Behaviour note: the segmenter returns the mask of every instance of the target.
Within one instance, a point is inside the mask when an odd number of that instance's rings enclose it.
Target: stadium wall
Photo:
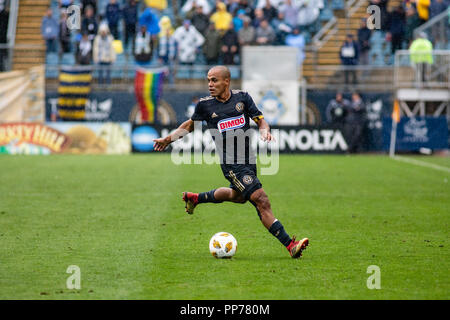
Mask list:
[[[90,94],[90,98],[86,110],[86,121],[109,121],[118,122],[129,121],[132,116],[133,110],[138,107],[134,93],[125,91],[119,92],[103,91],[95,91]],[[364,150],[369,151],[383,151],[382,130],[382,118],[390,116],[393,98],[391,93],[382,92],[378,93],[369,92],[361,94],[367,105],[367,114],[368,118],[365,135],[364,146]],[[173,125],[178,124],[188,119],[189,109],[195,99],[207,95],[207,92],[199,91],[167,91],[163,93],[161,100],[172,110],[172,114],[176,117],[172,123],[164,123]],[[308,99],[307,104],[311,114],[314,114],[314,119],[309,120],[308,124],[314,126],[319,126],[328,125],[326,122],[326,108],[330,100],[335,97],[336,92],[330,91],[310,90],[307,95]],[[53,121],[56,110],[56,105],[58,94],[56,91],[47,91],[46,98],[46,121]],[[350,94],[344,94],[344,97],[350,98]]]

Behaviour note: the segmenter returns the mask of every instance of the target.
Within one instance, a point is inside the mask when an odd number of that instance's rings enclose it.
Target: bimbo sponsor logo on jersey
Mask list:
[[[242,116],[225,119],[218,122],[218,128],[220,132],[242,128],[245,124],[245,119],[244,115],[240,115]]]

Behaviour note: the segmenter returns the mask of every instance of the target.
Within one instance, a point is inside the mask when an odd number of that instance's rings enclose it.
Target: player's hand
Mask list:
[[[260,129],[260,132],[261,140],[269,142],[271,141],[275,141],[275,138],[271,135],[270,130],[264,129]]]
[[[154,143],[154,147],[153,145],[155,151],[164,151],[170,143],[171,141],[169,137],[164,138],[154,139],[153,138]]]

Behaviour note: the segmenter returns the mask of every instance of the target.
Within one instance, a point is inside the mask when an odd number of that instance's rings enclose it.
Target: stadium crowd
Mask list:
[[[57,13],[50,8],[42,21],[41,31],[47,45],[47,53],[56,52],[60,55],[70,53],[74,53],[77,64],[112,64],[116,58],[115,52],[121,52],[121,47],[127,56],[131,54],[138,65],[157,64],[167,65],[175,62],[188,65],[197,63],[214,64],[220,63],[229,65],[240,64],[241,47],[245,45],[287,45],[299,48],[299,65],[304,57],[303,51],[309,34],[317,31],[319,14],[323,6],[323,0],[316,1],[298,0],[227,0],[223,1],[197,0],[189,0],[181,1],[180,12],[176,17],[166,0],[109,0],[101,9],[105,1],[85,0],[79,2],[81,9],[81,28],[74,37],[66,24],[67,14],[66,9],[73,4],[74,0],[59,0]]]
[[[379,6],[381,18],[380,28],[383,33],[385,42],[390,43],[390,54],[394,55],[396,50],[403,49],[408,49],[414,39],[414,30],[429,20],[447,10],[450,5],[450,0],[403,0],[402,4],[390,11],[386,10],[389,0],[372,0],[369,4]],[[355,48],[354,54],[343,54],[341,49],[342,64],[346,65],[363,64],[369,64],[369,52],[371,48],[370,42],[373,30],[369,29],[366,19],[362,19],[360,27],[358,31],[356,40],[350,35],[344,43],[343,48],[351,46]],[[440,49],[444,49],[448,43],[447,31],[447,27],[439,29],[439,24],[433,26],[431,40],[435,48]],[[344,59],[348,57],[355,59]]]
[[[169,65],[176,62],[180,64],[240,64],[241,47],[245,45],[288,45],[299,49],[299,65],[304,60],[304,49],[312,34],[320,28],[319,15],[324,7],[329,5],[329,1],[286,0],[181,0],[180,13],[175,16],[170,1],[163,0],[58,0],[59,13],[49,10],[43,19],[41,30],[47,45],[47,52],[73,53],[77,64],[113,64],[116,58],[115,53],[124,50],[127,57],[131,54],[138,65],[159,64]],[[389,0],[371,0],[369,4],[379,6],[381,15],[381,28],[385,42],[390,43],[390,53],[392,57],[397,49],[408,49],[413,39],[413,30],[447,9],[450,4],[450,0],[403,0],[402,5],[391,11],[387,10]],[[366,18],[363,18],[356,37],[349,35],[341,47],[340,56],[343,65],[365,65],[370,64],[369,54],[373,30],[368,28]],[[74,34],[67,26],[67,8],[75,3],[81,6],[81,29]],[[433,43],[436,49],[447,45],[448,37],[437,29],[433,31]],[[350,72],[347,78],[354,75]]]

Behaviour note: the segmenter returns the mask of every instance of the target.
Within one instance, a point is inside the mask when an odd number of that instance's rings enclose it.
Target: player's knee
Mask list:
[[[239,198],[235,198],[233,201],[233,202],[242,204],[247,202],[247,201],[246,199],[242,197],[237,197]]]
[[[252,195],[253,201],[256,205],[259,211],[263,213],[264,212],[267,210],[270,210],[270,203],[268,197],[265,192],[260,189],[260,190],[257,191]]]
[[[247,200],[242,196],[243,195],[233,190],[232,197],[232,201],[235,203],[245,203]]]

